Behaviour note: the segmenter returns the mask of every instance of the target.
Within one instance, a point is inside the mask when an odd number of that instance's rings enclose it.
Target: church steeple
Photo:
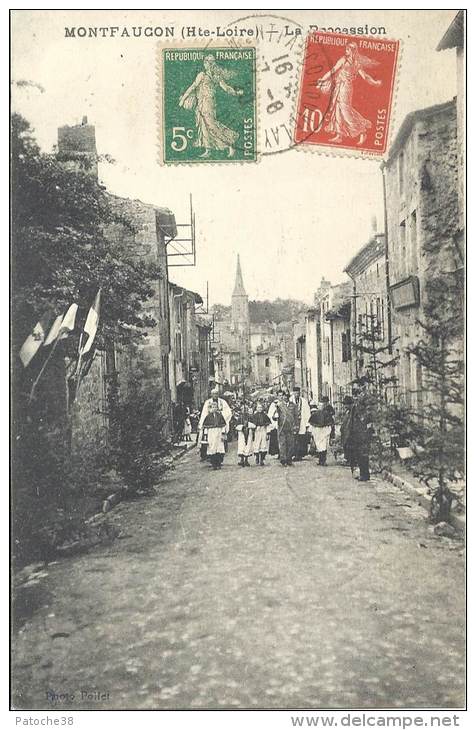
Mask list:
[[[235,285],[233,293],[233,296],[246,296],[246,292],[244,286],[242,274],[239,253],[237,256],[237,264],[235,281]]]
[[[249,335],[249,312],[248,297],[244,287],[239,254],[237,255],[237,262],[235,284],[232,296],[232,316],[231,321],[233,331],[245,335],[247,339]]]

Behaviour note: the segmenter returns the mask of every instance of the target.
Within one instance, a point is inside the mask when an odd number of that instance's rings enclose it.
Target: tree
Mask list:
[[[433,491],[430,518],[432,522],[448,521],[454,495],[450,486],[463,478],[465,464],[464,441],[464,377],[463,346],[464,324],[463,298],[457,272],[443,272],[428,282],[426,289],[426,302],[424,308],[424,318],[419,322],[424,336],[408,350],[417,359],[423,370],[425,394],[425,402],[420,413],[414,414],[415,454],[414,474]]]
[[[125,338],[154,322],[142,311],[142,305],[152,294],[151,281],[159,275],[153,267],[135,259],[127,236],[111,238],[107,236],[109,226],[119,225],[133,235],[133,222],[116,211],[107,193],[87,171],[72,171],[53,156],[40,151],[28,122],[17,113],[12,118],[11,149],[12,193],[12,313],[14,343],[19,344],[42,314],[50,308],[59,314],[73,301],[86,308],[91,305],[99,286],[102,290],[101,337],[117,336],[118,332]]]
[[[113,205],[113,200],[86,169],[77,169],[40,150],[29,124],[21,115],[13,114],[11,128],[11,183],[12,217],[11,221],[12,297],[11,305],[13,362],[13,423],[14,529],[16,553],[34,559],[38,543],[32,538],[37,527],[53,517],[55,510],[65,509],[71,495],[78,502],[86,481],[84,475],[72,475],[69,450],[69,423],[66,413],[66,357],[73,361],[78,351],[79,330],[59,343],[43,377],[34,403],[28,401],[40,351],[27,368],[23,368],[17,356],[22,343],[44,314],[59,315],[73,302],[79,305],[77,322],[83,320],[100,287],[102,294],[100,325],[95,344],[102,349],[113,340],[131,341],[140,339],[146,327],[155,324],[142,307],[153,293],[152,284],[159,274],[156,268],[133,257],[134,223]],[[110,236],[112,227],[118,235]]]
[[[395,370],[399,357],[390,355],[388,343],[384,340],[380,321],[375,313],[364,315],[362,328],[359,339],[356,344],[356,356],[364,364],[365,372],[354,380],[354,385],[359,387],[359,405],[363,412],[368,423],[372,425],[371,456],[375,468],[380,471],[391,464],[393,456],[393,445],[395,441],[402,437],[402,425],[406,420],[401,407],[393,402],[393,398],[388,396],[389,390],[393,390],[397,382]]]
[[[249,301],[250,319],[251,323],[260,323],[269,321],[278,324],[282,322],[289,322],[298,317],[299,314],[307,308],[307,305],[300,301],[292,299],[284,299],[278,298],[274,300],[253,300]]]

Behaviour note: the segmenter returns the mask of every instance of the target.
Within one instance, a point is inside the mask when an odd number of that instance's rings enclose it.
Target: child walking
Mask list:
[[[248,459],[253,452],[253,446],[255,425],[250,418],[252,410],[245,407],[241,413],[238,425],[236,427],[238,434],[238,455],[240,458],[239,466],[246,467],[250,466]]]
[[[254,450],[256,462],[257,465],[264,466],[265,458],[268,451],[269,436],[269,428],[271,424],[271,420],[264,411],[264,406],[262,401],[259,399],[256,405],[256,409],[251,418],[256,427],[254,434]]]

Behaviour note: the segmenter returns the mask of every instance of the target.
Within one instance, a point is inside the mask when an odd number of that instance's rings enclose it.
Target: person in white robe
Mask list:
[[[212,402],[209,413],[205,418],[203,422],[202,433],[202,437],[207,446],[207,457],[214,470],[222,467],[225,451],[226,427],[226,423],[224,418],[218,410],[216,402]]]
[[[232,416],[232,412],[230,407],[225,399],[219,397],[217,388],[211,391],[211,397],[206,400],[203,406],[198,425],[198,430],[197,441],[202,442],[203,444],[202,433],[203,423],[209,412],[210,407],[214,402],[217,406],[217,410],[222,414],[226,424],[226,434],[228,434]],[[200,457],[202,460],[206,459],[206,454],[202,448],[200,453]]]
[[[299,421],[299,428],[296,436],[294,460],[299,461],[303,459],[307,454],[308,450],[308,436],[307,434],[309,425],[310,411],[309,403],[306,397],[302,396],[300,388],[296,385],[293,389],[293,393],[290,399],[290,402],[295,404],[297,408]]]
[[[236,428],[238,435],[238,455],[240,459],[239,465],[245,467],[250,466],[248,459],[253,454],[254,446],[254,433],[256,426],[250,419],[250,412],[245,408],[242,413]]]
[[[318,408],[313,404],[309,420],[309,424],[311,431],[320,465],[326,466],[327,454],[332,428],[334,421],[332,416],[328,409],[328,398],[327,403],[321,398]]]
[[[270,420],[269,433],[269,439],[268,452],[270,456],[275,456],[279,458],[278,424],[279,416],[278,404],[279,402],[276,397],[269,407],[267,415]]]
[[[254,412],[251,418],[256,427],[254,435],[254,449],[256,464],[263,466],[265,465],[265,458],[268,451],[268,448],[270,428],[272,425],[271,420],[264,411],[263,401],[258,401]]]

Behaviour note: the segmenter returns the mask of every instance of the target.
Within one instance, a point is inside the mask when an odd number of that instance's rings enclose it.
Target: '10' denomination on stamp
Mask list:
[[[295,141],[298,145],[314,145],[381,155],[385,153],[388,141],[394,83],[399,49],[399,41],[330,33],[316,32],[309,35],[305,51],[296,116]]]
[[[255,161],[257,156],[256,141],[256,55],[254,47],[238,48],[196,48],[162,49],[162,154],[164,163],[239,162]]]

